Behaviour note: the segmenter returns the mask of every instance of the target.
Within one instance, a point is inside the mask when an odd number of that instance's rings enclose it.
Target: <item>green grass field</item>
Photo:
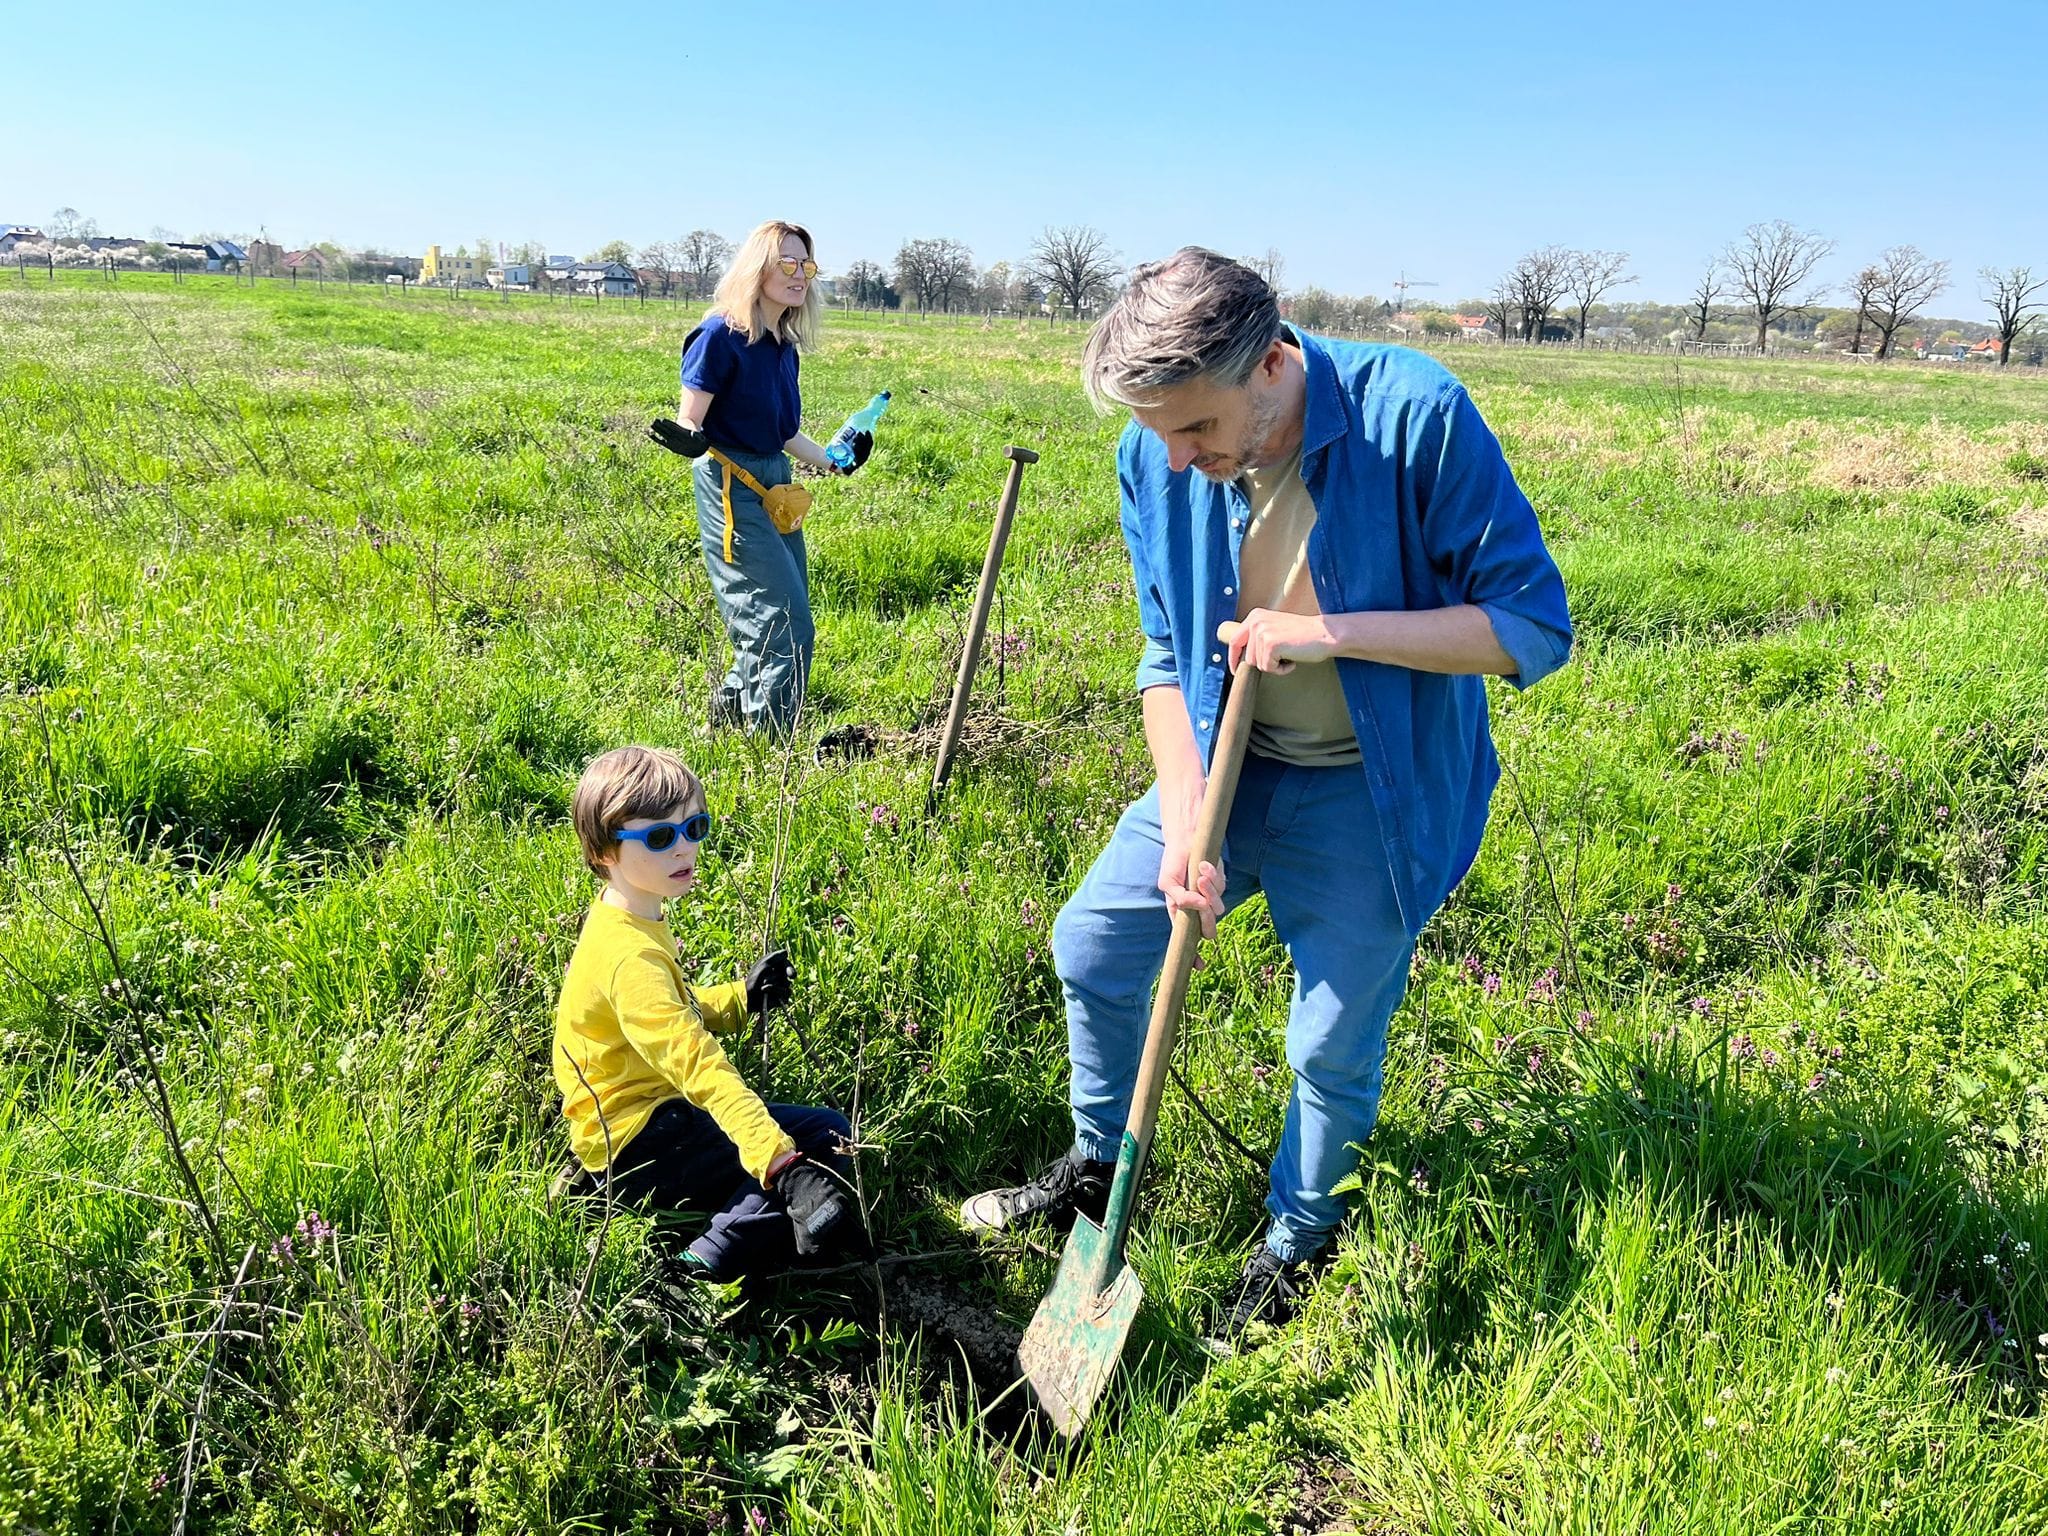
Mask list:
[[[1213,1363],[1197,1338],[1260,1224],[1263,1175],[1171,1091],[1133,1251],[1148,1297],[1113,1399],[1076,1448],[1053,1444],[1004,1396],[995,1357],[1051,1279],[1051,1245],[969,1243],[952,1225],[958,1196],[1065,1146],[1064,1026],[1047,950],[1051,918],[1148,774],[1131,680],[1138,630],[1116,518],[1112,422],[1091,415],[1074,379],[1080,332],[834,319],[804,378],[814,435],[881,387],[898,392],[870,467],[821,489],[809,530],[822,644],[806,734],[855,718],[903,732],[895,749],[850,767],[702,731],[704,691],[725,660],[680,463],[641,436],[671,394],[686,312],[126,279],[0,288],[0,1530],[31,1532],[995,1532],[2008,1532],[2048,1529],[2048,592],[2048,379],[1929,369],[1453,350],[1546,524],[1580,624],[1575,663],[1528,695],[1493,694],[1505,779],[1480,863],[1426,935],[1343,1252],[1303,1318],[1253,1351]],[[691,967],[724,980],[760,951],[781,827],[788,833],[771,931],[799,960],[800,996],[758,1087],[857,1112],[863,1193],[885,1249],[933,1258],[754,1296],[664,1293],[644,1220],[594,1227],[548,1199],[566,1148],[547,1068],[553,994],[591,890],[565,812],[582,761],[628,739],[675,744],[705,773],[717,821],[702,891],[675,919]],[[1192,997],[1180,1061],[1209,1111],[1263,1155],[1285,1109],[1285,958],[1258,908],[1228,926]],[[923,791],[1009,441],[1035,448],[962,759],[937,816]]]

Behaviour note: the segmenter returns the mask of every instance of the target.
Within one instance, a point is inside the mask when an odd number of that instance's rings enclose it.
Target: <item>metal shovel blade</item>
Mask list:
[[[1084,1215],[1077,1215],[1055,1281],[1036,1311],[1018,1349],[1019,1369],[1040,1407],[1063,1437],[1077,1436],[1112,1375],[1142,1299],[1142,1287],[1133,1269],[1110,1251],[1110,1233]],[[1100,1279],[1114,1262],[1114,1273],[1105,1286]]]

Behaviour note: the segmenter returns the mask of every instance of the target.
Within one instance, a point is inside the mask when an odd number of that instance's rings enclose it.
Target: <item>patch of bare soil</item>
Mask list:
[[[1352,1513],[1351,1478],[1343,1465],[1334,1462],[1320,1465],[1297,1465],[1292,1469],[1294,1484],[1289,1494],[1286,1513],[1280,1517],[1276,1529],[1285,1536],[1398,1536],[1405,1536],[1403,1528],[1368,1518],[1361,1520]]]
[[[929,1330],[957,1347],[971,1365],[979,1385],[1001,1390],[1011,1385],[1017,1377],[1016,1352],[1023,1334],[965,1292],[938,1278],[896,1274],[888,1279],[886,1292],[891,1318]]]

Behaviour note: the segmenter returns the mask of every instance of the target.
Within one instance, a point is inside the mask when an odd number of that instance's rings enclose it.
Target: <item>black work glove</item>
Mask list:
[[[851,463],[836,472],[843,476],[852,474],[866,462],[872,450],[873,444],[872,434],[865,432],[858,432],[850,439],[849,446],[852,456]]]
[[[797,1253],[805,1258],[836,1252],[859,1258],[872,1250],[854,1198],[842,1179],[819,1163],[800,1154],[776,1175],[774,1189],[782,1198],[793,1227]]]
[[[745,981],[746,1000],[749,1013],[760,1013],[764,1008],[786,1005],[792,999],[795,977],[795,969],[785,950],[776,950],[755,964],[747,974]]]
[[[691,459],[701,457],[709,448],[708,438],[701,430],[685,426],[669,418],[657,417],[650,422],[648,433],[653,440],[670,451]]]

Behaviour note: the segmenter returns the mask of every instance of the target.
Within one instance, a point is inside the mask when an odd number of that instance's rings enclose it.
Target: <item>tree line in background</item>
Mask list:
[[[2025,265],[1978,270],[1980,297],[1992,321],[1927,321],[1929,306],[1952,287],[1950,264],[1907,245],[1888,247],[1841,284],[1817,276],[1837,246],[1821,234],[1777,220],[1752,225],[1711,258],[1682,304],[1613,302],[1609,296],[1638,281],[1626,252],[1547,246],[1526,253],[1483,294],[1455,305],[1406,306],[1406,288],[1436,285],[1402,277],[1393,299],[1283,286],[1284,261],[1277,249],[1243,259],[1280,292],[1289,318],[1312,330],[1369,335],[1481,336],[1530,344],[1641,341],[1769,348],[1773,340],[1886,360],[1910,337],[1923,347],[1991,338],[1999,361],[2048,362],[2048,275]],[[831,277],[834,302],[865,309],[1088,316],[1120,291],[1126,270],[1104,234],[1088,225],[1046,226],[1022,259],[979,266],[969,245],[949,237],[906,238],[889,263],[857,258]],[[629,268],[641,293],[663,298],[709,299],[735,248],[715,230],[699,229],[672,240],[606,242],[584,260]],[[51,216],[38,246],[16,246],[57,264],[110,264],[109,245],[140,252],[139,266],[163,259],[170,232],[158,229],[147,242],[107,242],[93,220],[65,207]],[[417,275],[418,259],[320,241],[313,248],[327,277],[376,280],[388,274]],[[505,249],[486,236],[474,244],[479,255],[501,254],[499,269],[546,269],[549,253],[539,240]],[[1822,302],[1838,287],[1846,305]],[[261,240],[251,250],[280,250]]]

